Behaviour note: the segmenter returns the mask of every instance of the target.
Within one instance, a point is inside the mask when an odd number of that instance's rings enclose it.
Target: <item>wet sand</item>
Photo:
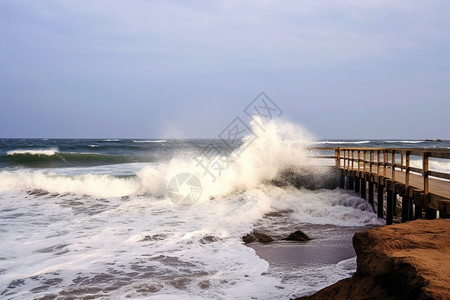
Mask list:
[[[303,242],[286,241],[281,239],[289,234],[287,231],[281,232],[277,230],[278,235],[272,235],[275,241],[270,243],[264,244],[255,242],[246,245],[255,250],[257,255],[268,262],[269,266],[266,275],[280,278],[285,287],[290,289],[290,293],[289,298],[294,298],[309,295],[335,283],[342,279],[351,277],[356,270],[356,254],[352,244],[352,238],[355,232],[363,231],[374,227],[346,227],[326,225],[297,224],[291,231],[301,230],[309,236],[311,240]],[[274,233],[266,230],[265,233]]]
[[[327,264],[336,264],[342,261],[356,256],[352,243],[352,238],[355,232],[364,231],[373,227],[346,227],[327,225],[316,225],[306,224],[300,227],[312,240],[304,242],[296,242],[280,240],[275,240],[274,242],[265,244],[259,243],[252,243],[247,245],[256,251],[257,255],[268,262],[270,267],[284,267],[282,266],[297,267]]]

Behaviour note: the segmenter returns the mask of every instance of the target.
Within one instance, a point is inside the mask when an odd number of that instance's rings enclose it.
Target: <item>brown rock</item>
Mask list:
[[[307,241],[311,239],[306,235],[306,234],[299,230],[296,231],[290,234],[289,235],[288,237],[283,239],[283,240],[294,241]]]
[[[243,238],[242,236],[242,240],[243,240],[245,244],[251,243],[256,241],[255,236],[254,238],[253,234],[249,234],[245,235]]]
[[[437,220],[418,220],[411,222],[381,227],[354,234],[353,243],[357,256],[357,272],[350,278],[342,280],[331,286],[326,288],[311,296],[297,299],[450,299],[450,220],[446,219]]]
[[[242,238],[245,244],[251,243],[257,241],[261,243],[268,243],[273,241],[273,238],[263,233],[257,232],[258,231],[254,231],[250,234],[248,234]]]
[[[258,232],[254,231],[253,233],[257,241],[261,243],[268,243],[273,241],[273,238],[263,233]]]

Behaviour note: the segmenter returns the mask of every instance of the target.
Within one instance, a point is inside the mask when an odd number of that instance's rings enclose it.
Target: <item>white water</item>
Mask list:
[[[133,140],[133,142],[138,143],[162,143],[167,141],[165,140]]]
[[[35,150],[27,149],[20,149],[9,151],[7,151],[7,155],[19,155],[24,154],[37,155],[41,155],[50,156],[54,155],[59,152],[58,148],[52,148],[48,149],[33,149]]]
[[[429,162],[429,169],[435,171],[447,173],[450,173],[450,162],[448,161],[442,161],[430,159]],[[410,166],[416,168],[422,169],[423,165],[422,166],[423,163],[421,159],[414,159],[410,161]]]
[[[308,159],[305,147],[311,143],[307,133],[297,126],[282,122],[271,122],[262,128],[253,126],[258,138],[254,140],[249,136],[242,147],[233,155],[229,165],[214,181],[190,158],[181,156],[160,164],[134,164],[85,168],[0,171],[0,294],[5,298],[26,299],[47,295],[98,295],[108,298],[167,298],[236,299],[248,298],[265,299],[285,299],[310,293],[349,275],[354,268],[354,263],[313,264],[296,272],[300,282],[285,280],[276,271],[266,274],[269,264],[257,256],[252,248],[243,245],[241,237],[252,230],[255,223],[262,220],[265,213],[288,210],[292,224],[328,224],[344,226],[382,225],[366,202],[350,192],[338,189],[313,191],[288,187],[276,187],[268,183],[286,168],[301,169],[307,167],[310,172],[324,172]],[[201,179],[203,190],[201,199],[192,206],[175,205],[167,196],[166,187],[169,179],[181,172],[191,172]],[[136,175],[123,178],[116,175]]]
[[[387,140],[383,142],[390,143],[401,143],[416,144],[425,142],[426,141],[420,140],[414,140],[408,141],[404,140],[390,141],[392,140]]]
[[[363,141],[318,141],[312,143],[314,144],[366,144],[371,142],[369,140],[365,140]]]

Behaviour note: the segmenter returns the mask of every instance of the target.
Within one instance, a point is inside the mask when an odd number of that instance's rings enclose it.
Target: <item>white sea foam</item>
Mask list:
[[[168,141],[166,140],[133,140],[133,142],[138,143],[162,143]]]
[[[283,283],[275,274],[267,275],[268,263],[256,256],[254,250],[241,244],[241,236],[252,230],[254,222],[270,211],[293,209],[292,219],[302,222],[353,225],[380,224],[366,202],[343,190],[319,191],[298,190],[268,186],[253,189],[191,206],[177,206],[166,198],[157,198],[145,196],[133,196],[126,201],[116,197],[101,199],[71,195],[25,197],[17,192],[0,193],[0,217],[14,223],[3,235],[0,251],[6,262],[2,264],[3,272],[0,276],[0,284],[4,289],[15,280],[23,280],[23,284],[7,291],[23,298],[29,298],[63,289],[92,287],[112,290],[108,297],[152,297],[163,298],[167,295],[177,298],[195,297],[207,299],[219,294],[228,299],[248,298],[253,297],[279,299],[289,298],[294,292],[310,291],[348,276],[348,270],[338,265],[319,266],[302,269],[302,277],[320,276],[321,280],[302,281],[299,285]],[[56,283],[43,289],[41,294],[28,292],[52,280]],[[28,247],[22,247],[25,240]]]
[[[7,151],[7,155],[30,154],[31,155],[41,155],[50,156],[54,155],[59,152],[58,148],[51,148],[49,149],[19,149],[15,150]]]
[[[362,141],[320,141],[312,142],[312,144],[366,144],[371,142],[368,140],[364,140]]]
[[[189,157],[175,157],[170,161],[157,164],[134,164],[85,168],[0,171],[0,220],[8,220],[2,234],[0,288],[18,298],[34,298],[63,290],[70,294],[72,289],[81,289],[86,292],[89,288],[111,291],[104,298],[197,298],[201,299],[222,298],[226,299],[255,298],[288,299],[297,285],[285,283],[279,276],[267,275],[268,263],[257,256],[254,250],[243,245],[241,237],[252,230],[255,223],[269,212],[289,210],[293,222],[354,226],[383,224],[376,217],[368,203],[350,192],[338,189],[313,191],[289,187],[277,187],[268,183],[287,168],[301,170],[306,166],[311,173],[316,167],[305,149],[310,143],[309,134],[296,125],[278,121],[266,123],[262,128],[253,123],[256,140],[251,136],[245,137],[243,146],[230,156],[229,166],[213,179]],[[200,201],[191,206],[176,205],[169,200],[166,191],[167,182],[175,175],[182,172],[191,172],[201,179],[203,191]],[[328,284],[348,276],[348,268],[345,263],[303,269],[303,278],[323,277],[319,284]],[[314,290],[319,286],[314,280],[300,282],[301,292]],[[111,176],[121,168],[136,176],[124,177]],[[48,191],[45,195],[29,193],[36,190]],[[212,158],[198,157],[203,161]]]
[[[105,142],[117,142],[121,140],[119,139],[106,139],[101,141]]]
[[[442,161],[430,159],[429,162],[429,169],[435,171],[447,173],[450,173],[450,161]],[[422,160],[420,160],[414,159],[410,161],[410,166],[416,168],[422,169]]]
[[[80,193],[99,197],[103,196],[108,197],[143,193],[160,197],[165,194],[167,182],[174,176],[180,173],[189,172],[201,179],[203,190],[201,201],[207,201],[212,197],[223,196],[235,192],[243,191],[257,186],[265,181],[275,178],[279,172],[288,167],[298,167],[313,163],[308,157],[305,148],[308,144],[308,134],[299,127],[289,123],[281,122],[269,122],[264,129],[252,122],[253,129],[258,138],[246,137],[243,146],[228,158],[229,165],[220,172],[220,174],[216,173],[214,178],[197,164],[192,158],[175,157],[170,162],[157,165],[149,165],[137,173],[138,180],[127,179],[125,180],[106,176],[100,177],[88,174],[74,177],[54,176],[48,176],[41,171],[20,170],[15,172],[4,171],[0,173],[0,190],[11,189],[20,189],[24,190],[41,189],[57,193]],[[201,160],[209,160],[212,158],[202,157]]]
[[[415,140],[417,141],[411,140],[410,141],[404,140],[400,140],[394,141],[390,140],[387,140],[383,142],[390,143],[405,143],[416,144],[426,142],[422,140]]]
[[[101,147],[99,145],[91,144],[93,145],[88,145],[89,147],[94,148]]]

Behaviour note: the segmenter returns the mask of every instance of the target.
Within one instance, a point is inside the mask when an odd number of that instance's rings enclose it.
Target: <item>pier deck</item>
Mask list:
[[[354,190],[361,193],[361,197],[367,199],[374,206],[375,185],[377,189],[377,212],[379,217],[386,217],[386,224],[391,224],[396,213],[397,194],[401,197],[401,218],[402,222],[423,217],[424,212],[427,219],[436,218],[438,210],[441,218],[450,217],[450,174],[429,169],[430,160],[447,162],[450,158],[450,149],[427,149],[381,148],[310,148],[314,151],[334,150],[335,156],[318,156],[325,158],[334,158],[336,166],[342,172],[341,187]],[[421,160],[421,168],[411,166],[412,158],[414,158],[417,167],[417,161]],[[386,197],[386,208],[383,202]]]

